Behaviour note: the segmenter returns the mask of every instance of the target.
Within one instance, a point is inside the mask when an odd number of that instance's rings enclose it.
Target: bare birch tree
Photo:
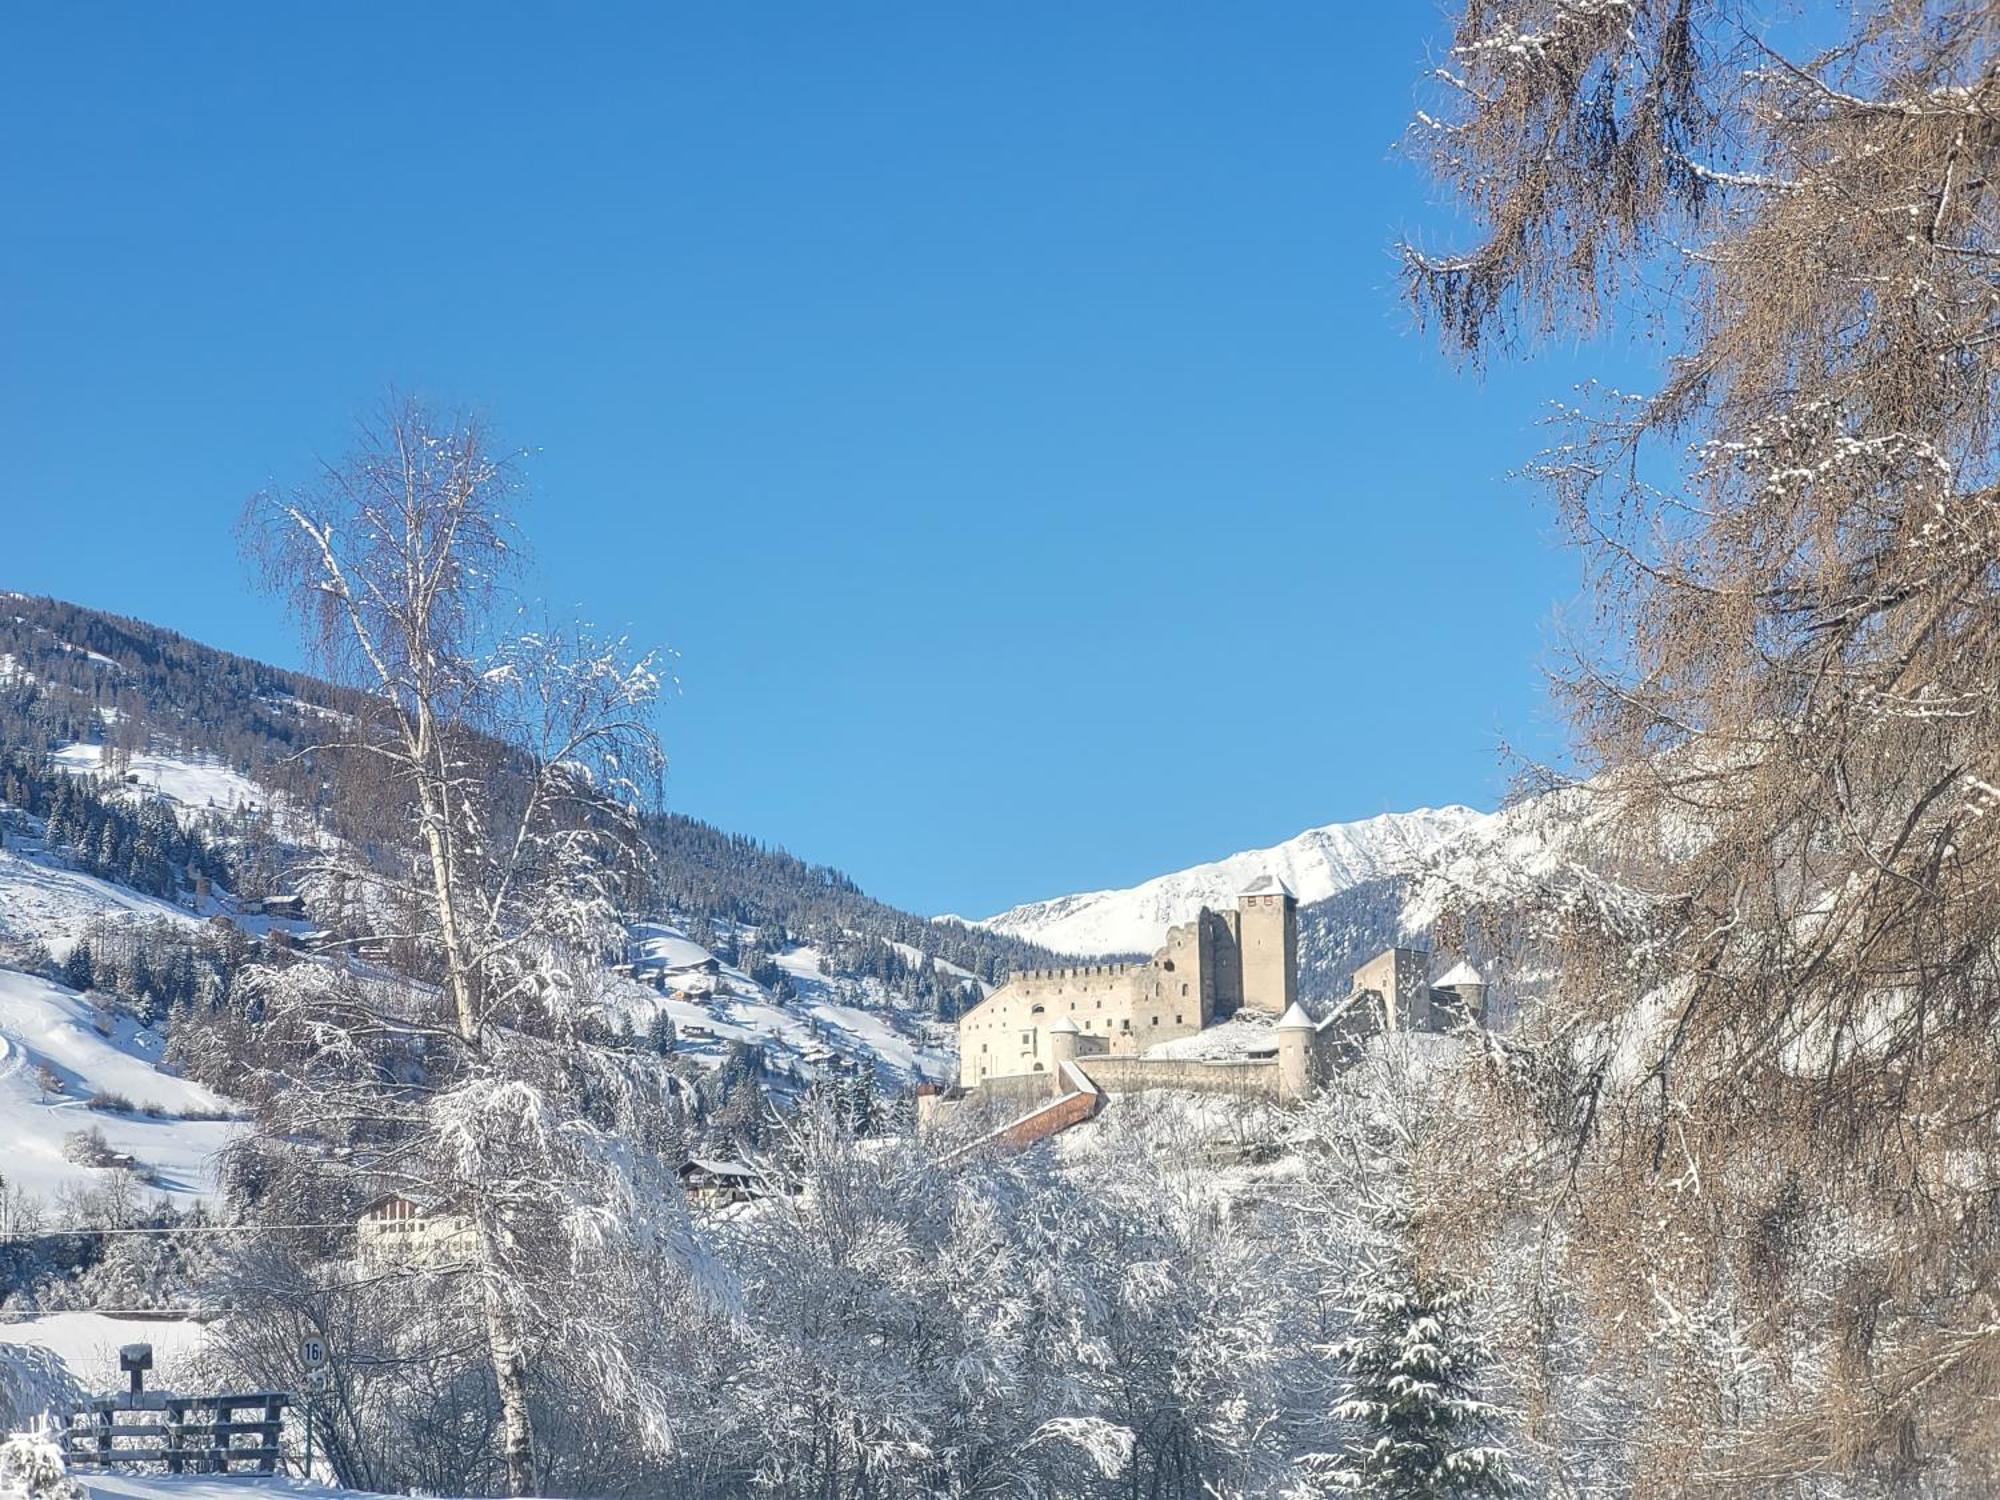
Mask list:
[[[651,662],[580,636],[515,628],[517,473],[476,423],[394,400],[352,453],[302,490],[257,496],[245,513],[246,546],[265,583],[293,607],[317,667],[365,693],[366,708],[316,749],[347,769],[356,794],[381,796],[408,832],[385,851],[331,850],[320,865],[363,910],[410,924],[393,936],[410,972],[391,977],[311,962],[258,975],[276,1062],[261,1091],[278,1135],[311,1141],[345,1167],[465,1212],[502,1426],[501,1448],[512,1492],[531,1493],[537,1480],[530,1402],[531,1327],[558,1306],[581,1317],[592,1278],[633,1274],[616,1256],[590,1255],[617,1241],[643,1249],[654,1200],[643,1189],[642,1081],[616,1060],[572,1044],[606,960],[621,943],[620,896],[642,853],[639,816],[656,791],[664,763],[649,717],[660,684]],[[632,1378],[622,1339],[579,1348],[606,1357],[606,1384]]]
[[[1684,1368],[1649,1471],[1657,1488],[1742,1493],[1816,1473],[1995,1476],[2000,1388],[2000,1155],[2000,819],[2000,460],[1993,421],[2000,366],[2000,10],[1976,0],[1885,0],[1773,13],[1729,0],[1467,0],[1411,144],[1479,230],[1463,251],[1405,247],[1411,302],[1452,349],[1475,361],[1547,331],[1608,328],[1665,355],[1657,391],[1586,397],[1537,471],[1593,565],[1599,611],[1564,682],[1597,809],[1580,879],[1529,914],[1556,978],[1521,1039],[1517,1099],[1553,1131],[1547,1172],[1520,1181],[1589,1220],[1605,1295],[1636,1314],[1623,1325],[1727,1328],[1710,1369]],[[1579,899],[1615,887],[1632,901]]]

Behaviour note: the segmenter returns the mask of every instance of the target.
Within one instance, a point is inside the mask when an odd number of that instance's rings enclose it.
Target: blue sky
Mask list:
[[[534,456],[527,526],[549,602],[678,650],[681,690],[663,711],[673,807],[837,865],[899,905],[982,914],[1024,899],[1133,880],[1339,819],[1502,794],[1501,738],[1547,754],[1560,744],[1538,673],[1578,572],[1533,494],[1506,477],[1535,449],[1540,411],[1613,352],[1561,350],[1475,378],[1453,369],[1399,307],[1391,245],[1399,229],[1444,224],[1421,175],[1392,152],[1442,23],[1431,6],[1238,6],[457,6],[34,7],[15,13],[0,68],[0,584],[140,615],[215,644],[290,664],[298,654],[275,607],[245,588],[230,534],[245,495],[341,452],[352,417],[392,384],[480,408]]]

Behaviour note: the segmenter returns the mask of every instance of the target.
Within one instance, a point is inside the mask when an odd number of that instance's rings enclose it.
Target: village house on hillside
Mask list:
[[[765,1194],[764,1177],[754,1168],[740,1161],[697,1158],[687,1159],[676,1172],[691,1205],[706,1208],[747,1201]]]
[[[447,1205],[421,1201],[410,1195],[389,1192],[373,1200],[363,1208],[356,1222],[356,1256],[364,1264],[372,1267],[407,1266],[433,1266],[461,1259],[471,1252],[472,1220],[465,1214]]]

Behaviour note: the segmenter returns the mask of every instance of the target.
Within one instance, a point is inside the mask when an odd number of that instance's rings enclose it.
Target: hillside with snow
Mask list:
[[[236,1128],[223,1099],[160,1065],[165,1039],[129,1016],[100,1007],[61,985],[16,971],[0,968],[0,1137],[5,1139],[5,1176],[10,1186],[48,1204],[104,1181],[106,1172],[132,1172],[148,1197],[161,1195],[182,1207],[214,1196],[218,1154]]]

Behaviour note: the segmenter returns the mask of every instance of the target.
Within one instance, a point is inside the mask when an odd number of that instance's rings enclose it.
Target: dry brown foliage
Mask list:
[[[1597,615],[1563,684],[1591,781],[1592,827],[1562,880],[1506,910],[1466,913],[1537,952],[1550,975],[1495,1083],[1493,1110],[1525,1139],[1508,1163],[1510,1200],[1540,1205],[1570,1277],[1644,1377],[1649,1422],[1634,1483],[1653,1493],[1982,1492],[2000,1481],[2000,1155],[2000,471],[1992,426],[2000,364],[2000,6],[1884,0],[1778,18],[1716,0],[1469,0],[1413,144],[1482,230],[1464,254],[1406,249],[1407,288],[1419,315],[1468,358],[1566,325],[1646,333],[1666,356],[1658,391],[1587,399],[1537,470],[1593,567]]]

